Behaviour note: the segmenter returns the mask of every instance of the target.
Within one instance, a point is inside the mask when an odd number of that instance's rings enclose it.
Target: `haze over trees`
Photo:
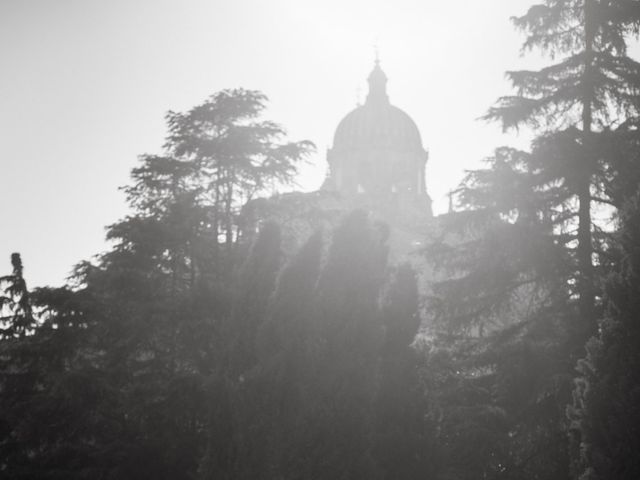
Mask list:
[[[639,309],[640,181],[640,64],[628,56],[627,43],[640,29],[640,3],[632,0],[546,0],[513,21],[526,35],[524,47],[548,53],[552,63],[538,71],[508,72],[516,93],[499,99],[486,115],[509,129],[528,124],[537,134],[528,152],[499,146],[482,169],[469,172],[455,193],[456,209],[434,220],[422,249],[400,265],[389,260],[391,229],[364,210],[355,210],[332,222],[331,216],[308,219],[315,232],[291,242],[292,229],[245,206],[293,182],[299,165],[314,148],[309,141],[290,142],[281,126],[262,118],[267,99],[261,92],[239,89],[220,91],[185,113],[168,112],[166,146],[160,155],[142,155],[125,191],[132,213],[106,230],[111,248],[91,262],[80,263],[66,287],[28,289],[21,255],[11,254],[10,274],[0,277],[0,477],[14,479],[431,479],[436,480],[497,479],[637,479],[640,475],[640,353]]]

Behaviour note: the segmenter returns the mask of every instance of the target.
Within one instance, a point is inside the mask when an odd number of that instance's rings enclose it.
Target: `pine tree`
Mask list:
[[[502,97],[486,118],[501,120],[505,129],[528,125],[543,132],[533,141],[531,153],[499,148],[488,169],[471,172],[458,193],[463,210],[443,220],[443,241],[428,248],[434,261],[448,272],[446,280],[436,283],[431,303],[434,319],[435,347],[428,360],[442,372],[429,377],[438,387],[439,404],[443,406],[443,433],[447,452],[469,452],[467,465],[455,474],[470,475],[480,467],[488,478],[507,475],[514,478],[565,478],[568,474],[568,448],[562,411],[569,398],[572,365],[595,326],[599,294],[593,256],[598,253],[596,266],[602,269],[607,262],[606,249],[610,242],[605,232],[592,221],[591,202],[614,204],[622,167],[630,165],[607,149],[616,122],[633,123],[638,114],[639,64],[627,57],[626,35],[636,33],[639,11],[630,1],[550,0],[532,7],[527,14],[514,21],[528,35],[523,49],[538,48],[561,61],[538,71],[508,72],[517,91],[515,96]],[[485,449],[479,454],[472,444],[459,443],[463,431],[475,433]]]
[[[561,217],[556,217],[549,208],[558,193],[553,189],[536,189],[538,172],[531,154],[501,147],[489,161],[489,168],[470,172],[457,193],[462,209],[442,219],[442,238],[427,247],[427,255],[443,274],[443,280],[435,282],[429,304],[432,317],[430,324],[431,343],[425,377],[441,419],[439,439],[443,449],[443,470],[461,478],[474,478],[480,470],[487,479],[501,476],[559,478],[566,474],[568,462],[563,408],[569,400],[571,367],[570,354],[580,343],[572,337],[572,326],[576,324],[571,287],[567,280],[571,274],[571,257],[562,244]]]
[[[277,239],[270,241],[275,227],[269,225],[244,269],[239,267],[247,246],[238,227],[238,215],[244,202],[274,186],[291,182],[297,164],[311,148],[310,142],[283,143],[284,130],[273,122],[260,120],[267,99],[262,93],[240,89],[219,92],[186,113],[168,113],[169,132],[163,155],[142,155],[140,166],[132,171],[133,184],[125,189],[133,214],[109,228],[108,238],[114,242],[113,249],[102,256],[96,266],[85,264],[79,270],[77,281],[90,295],[98,318],[98,348],[104,349],[104,365],[111,376],[114,388],[123,392],[118,408],[127,419],[125,425],[131,439],[114,474],[120,478],[140,476],[151,464],[158,469],[157,478],[181,478],[196,475],[207,440],[207,419],[217,407],[232,415],[238,380],[256,362],[253,349],[262,306],[266,306],[278,271]],[[233,457],[224,466],[228,475],[234,473]],[[211,392],[222,385],[222,392]],[[234,275],[240,270],[238,283]]]
[[[85,296],[65,288],[39,288],[27,295],[19,256],[15,253],[12,257],[14,269],[12,280],[23,279],[16,291],[20,293],[21,305],[16,311],[21,318],[30,317],[32,321],[20,323],[29,327],[0,340],[0,459],[0,469],[6,478],[92,478],[101,474],[107,466],[108,450],[119,441],[126,442],[114,416],[115,410],[100,408],[113,402],[116,396],[100,366],[100,353],[94,348],[95,340],[91,320],[85,316],[87,304]],[[38,322],[34,318],[34,311],[38,311]]]
[[[601,480],[634,479],[640,477],[640,463],[637,456],[640,440],[640,355],[637,348],[640,343],[640,327],[637,320],[640,309],[640,257],[638,249],[640,242],[640,204],[637,196],[627,204],[623,212],[621,229],[617,236],[616,256],[618,260],[615,272],[608,278],[606,286],[606,300],[607,312],[601,323],[598,334],[587,343],[587,355],[579,364],[578,369],[581,375],[576,381],[573,406],[569,409],[574,445],[573,478],[584,480]]]
[[[267,99],[257,91],[233,90],[221,92],[185,114],[170,113],[168,142],[162,155],[145,155],[132,174],[132,185],[125,189],[133,212],[107,230],[113,247],[94,262],[78,265],[70,288],[41,290],[27,294],[19,255],[13,258],[14,273],[2,279],[8,287],[3,306],[9,313],[0,345],[0,470],[11,478],[194,478],[206,448],[209,412],[216,408],[234,414],[233,405],[220,400],[212,407],[213,390],[230,401],[237,400],[237,378],[229,383],[232,371],[243,373],[255,364],[255,335],[275,284],[280,261],[277,228],[267,225],[266,232],[272,233],[236,280],[249,241],[244,239],[238,217],[242,204],[248,199],[291,181],[297,164],[311,148],[310,142],[285,143],[282,127],[259,118]],[[241,334],[225,337],[224,327],[232,316],[242,325]],[[228,368],[229,345],[239,343],[235,358],[241,360],[241,368]],[[223,473],[233,475],[238,465],[222,462]],[[37,305],[40,325],[32,321],[31,305]]]
[[[603,274],[603,269],[616,262],[607,250],[612,242],[606,231],[592,219],[592,203],[606,205],[613,214],[624,204],[633,179],[638,179],[631,161],[635,156],[632,147],[639,110],[637,99],[640,89],[640,65],[626,54],[629,35],[637,35],[640,22],[640,11],[634,2],[611,0],[549,0],[531,8],[527,14],[515,20],[516,25],[528,34],[524,49],[538,48],[554,57],[561,56],[560,62],[535,72],[509,72],[509,76],[517,90],[517,96],[503,97],[486,117],[502,120],[504,128],[518,127],[521,123],[548,130],[534,142],[531,158],[531,170],[537,173],[534,189],[551,194],[547,212],[552,221],[556,244],[563,246],[574,260],[564,279],[572,294],[564,312],[569,313],[576,295],[579,315],[568,315],[570,328],[569,362],[576,357],[586,339],[595,332],[601,294],[598,276]]]
[[[487,161],[487,168],[469,172],[456,193],[460,210],[442,218],[440,235],[429,244],[426,250],[427,257],[442,274],[442,280],[434,282],[430,308],[436,316],[434,328],[444,335],[466,334],[478,336],[524,320],[540,308],[549,308],[556,304],[563,309],[569,301],[572,293],[567,281],[571,273],[571,264],[563,245],[562,218],[554,215],[551,208],[557,194],[554,190],[539,191],[536,187],[538,173],[532,167],[531,154],[502,146]]]
[[[4,296],[0,296],[0,339],[3,338],[18,336],[22,338],[30,332],[35,326],[36,322],[34,317],[30,300],[30,295],[23,274],[23,264],[19,253],[11,254],[12,274],[6,276],[0,277],[0,286],[5,285],[4,290]],[[3,314],[5,311],[7,315]]]
[[[285,133],[282,127],[273,122],[259,119],[267,100],[265,95],[256,91],[237,89],[218,92],[202,104],[185,113],[170,112],[167,116],[169,127],[167,148],[174,157],[194,165],[201,191],[211,208],[210,223],[216,238],[224,236],[226,244],[230,245],[242,232],[238,229],[238,217],[241,207],[260,194],[271,193],[275,187],[290,184],[297,172],[297,164],[315,147],[308,141],[281,143]]]
[[[525,15],[514,19],[516,26],[528,34],[523,49],[539,49],[553,58],[560,56],[559,62],[537,71],[507,72],[518,95],[502,97],[485,118],[501,120],[505,129],[516,128],[522,124],[549,129],[539,141],[543,146],[539,188],[557,188],[558,183],[565,190],[554,207],[570,207],[572,220],[578,230],[570,236],[575,245],[576,282],[581,315],[589,333],[594,331],[595,299],[598,294],[593,263],[593,237],[592,204],[594,191],[607,191],[602,187],[607,178],[603,173],[608,160],[596,155],[600,132],[613,120],[617,121],[638,115],[637,95],[640,91],[640,65],[627,55],[627,34],[636,34],[640,25],[640,13],[635,3],[624,0],[547,0],[531,7]]]

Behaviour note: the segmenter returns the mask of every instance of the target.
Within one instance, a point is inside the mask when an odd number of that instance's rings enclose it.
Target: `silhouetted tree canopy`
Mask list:
[[[78,265],[65,287],[28,289],[21,255],[14,253],[0,282],[0,477],[10,479],[66,479],[465,480],[630,480],[640,477],[640,367],[638,314],[640,293],[639,124],[640,65],[628,55],[628,43],[640,30],[640,8],[635,0],[546,0],[513,21],[526,35],[524,50],[537,49],[551,56],[552,64],[537,71],[508,72],[516,93],[499,99],[486,115],[509,128],[534,127],[535,137],[528,151],[499,146],[480,169],[469,171],[454,194],[456,208],[432,221],[423,250],[392,263],[395,229],[376,220],[375,207],[345,213],[347,204],[328,192],[273,195],[281,187],[293,185],[300,164],[314,149],[310,141],[288,142],[283,127],[262,118],[268,99],[260,92],[242,89],[222,90],[188,111],[167,113],[167,139],[162,153],[142,155],[124,191],[131,208],[129,215],[107,228],[108,251]]]

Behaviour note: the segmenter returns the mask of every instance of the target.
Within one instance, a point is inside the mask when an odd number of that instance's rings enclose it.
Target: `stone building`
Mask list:
[[[335,132],[333,146],[327,151],[328,173],[321,190],[335,193],[346,209],[361,208],[369,210],[374,217],[384,221],[391,227],[391,254],[397,259],[403,257],[420,246],[433,224],[431,200],[426,188],[426,166],[429,156],[423,145],[419,129],[409,115],[399,108],[391,104],[387,92],[387,77],[377,60],[368,78],[369,90],[365,102],[346,115],[339,123]]]
[[[365,103],[357,107],[343,118],[336,129],[332,148],[328,150],[327,159],[329,166],[328,175],[322,189],[337,192],[346,201],[353,205],[370,207],[385,219],[401,217],[426,219],[432,217],[431,200],[427,192],[425,170],[429,154],[423,147],[420,133],[415,123],[407,113],[390,103],[386,90],[387,78],[377,59],[375,65],[368,78],[369,90]]]
[[[319,226],[335,224],[346,212],[357,208],[368,210],[374,219],[381,220],[390,227],[390,252],[392,261],[404,260],[423,243],[428,233],[432,232],[434,225],[430,199],[426,187],[426,168],[428,153],[423,146],[420,133],[415,123],[407,113],[390,103],[386,88],[387,78],[377,59],[368,79],[369,89],[365,102],[346,115],[339,123],[335,132],[333,146],[327,152],[328,169],[326,178],[319,191],[307,193],[295,192],[276,196],[253,204],[257,211],[256,218],[277,220],[293,243],[305,238]]]

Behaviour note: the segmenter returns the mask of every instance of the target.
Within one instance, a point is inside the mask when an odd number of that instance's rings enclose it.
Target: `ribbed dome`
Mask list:
[[[376,102],[369,98],[366,103],[349,113],[339,124],[335,132],[333,148],[336,150],[366,148],[388,148],[398,151],[422,151],[422,143],[419,131],[414,121],[402,110],[386,102]]]
[[[388,148],[397,151],[422,151],[422,144],[419,131],[415,123],[405,112],[390,104],[386,91],[387,78],[380,66],[378,58],[368,78],[369,92],[365,104],[358,107],[347,115],[338,125],[334,138],[334,150],[369,148]]]

